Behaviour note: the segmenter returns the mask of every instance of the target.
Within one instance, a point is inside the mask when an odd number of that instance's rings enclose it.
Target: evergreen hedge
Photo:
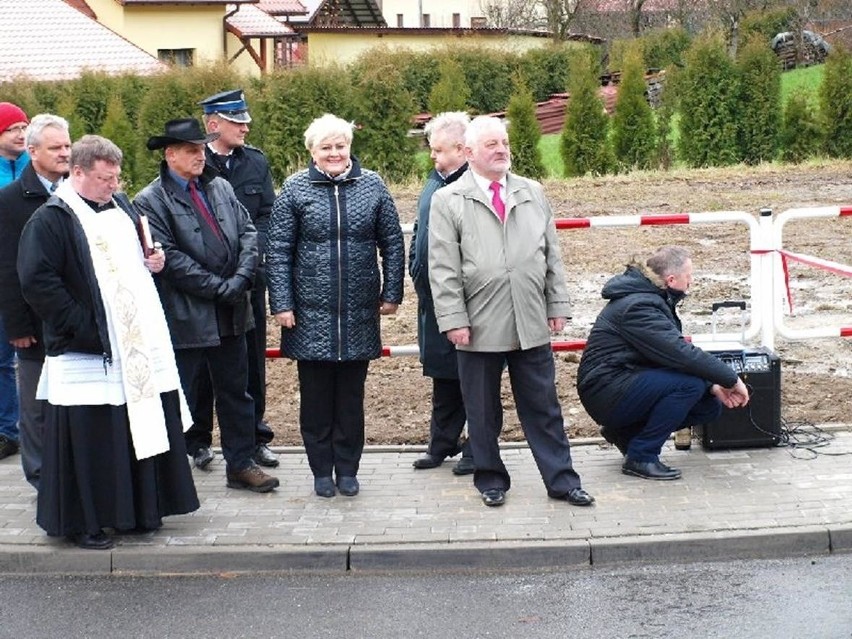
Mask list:
[[[591,54],[575,56],[571,63],[569,90],[570,96],[560,142],[560,149],[566,177],[581,176],[590,173],[596,175],[604,174],[610,171],[614,163],[608,140],[609,119],[605,112],[603,103],[598,94],[599,85],[597,65]]]
[[[657,133],[653,112],[645,97],[646,87],[644,76],[645,67],[641,52],[637,47],[628,52],[624,60],[618,94],[612,119],[612,142],[615,159],[619,167],[628,170],[636,168],[647,169],[654,163],[654,156],[657,145],[656,137]]]
[[[811,101],[805,93],[799,91],[791,94],[785,105],[780,135],[783,161],[793,163],[800,163],[817,154],[822,144],[822,128],[819,121],[819,116]]]
[[[679,158],[692,167],[723,166],[735,163],[740,159],[737,141],[737,100],[739,93],[738,74],[721,38],[705,37],[695,41],[685,55],[685,67],[679,77]]]
[[[829,55],[825,64],[825,74],[820,91],[820,102],[824,133],[825,151],[830,157],[841,158],[852,158],[852,55],[846,50],[838,46]]]
[[[535,114],[535,103],[532,93],[521,77],[516,77],[516,88],[510,99],[507,111],[508,130],[512,159],[512,170],[516,173],[533,179],[540,180],[547,174],[538,145],[541,135],[540,127]]]
[[[781,89],[780,67],[775,55],[767,43],[761,38],[752,37],[741,50],[737,64],[740,88],[738,100],[737,116],[740,157],[747,164],[756,164],[774,160],[777,154],[782,105],[780,101]]]
[[[402,75],[395,67],[386,64],[377,64],[364,72],[355,84],[355,107],[356,121],[361,128],[356,133],[352,148],[358,155],[364,167],[376,171],[387,181],[401,181],[411,176],[415,170],[415,140],[408,135],[416,109],[412,96],[401,87]]]
[[[471,91],[467,85],[463,71],[459,63],[451,58],[445,58],[439,63],[440,79],[433,85],[429,98],[428,111],[433,114],[448,112],[463,111],[467,110]]]

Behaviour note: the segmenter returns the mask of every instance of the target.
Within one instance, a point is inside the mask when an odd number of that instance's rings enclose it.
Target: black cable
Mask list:
[[[817,450],[830,445],[835,438],[834,433],[823,429],[808,421],[788,422],[781,417],[780,433],[770,432],[760,427],[753,417],[751,403],[748,408],[749,421],[754,429],[763,434],[768,435],[776,440],[776,447],[782,447],[787,448],[790,455],[797,459],[815,459],[818,455],[835,456],[843,456],[852,455],[852,451],[844,452],[828,452]],[[754,389],[748,384],[749,395],[753,395]],[[808,454],[802,454],[803,450]]]

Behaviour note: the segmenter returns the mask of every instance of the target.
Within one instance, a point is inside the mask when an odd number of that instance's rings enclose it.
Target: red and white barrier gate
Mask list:
[[[789,340],[801,340],[830,337],[852,337],[852,326],[841,326],[798,329],[786,326],[784,322],[784,308],[792,309],[793,302],[791,298],[788,282],[788,265],[790,261],[797,262],[848,277],[852,277],[852,267],[823,259],[791,252],[783,249],[783,233],[785,225],[790,221],[806,219],[852,217],[852,206],[831,206],[827,207],[799,208],[786,210],[776,217],[773,225],[774,235],[774,245],[773,260],[775,277],[772,281],[774,291],[772,307],[773,311],[773,328],[778,335]]]
[[[772,254],[771,211],[766,215],[761,210],[760,225],[753,215],[740,211],[721,211],[717,212],[674,214],[615,216],[596,216],[584,218],[559,218],[555,220],[557,229],[613,228],[624,227],[732,223],[744,223],[749,229],[751,253],[750,284],[752,308],[771,308],[770,287],[759,286],[759,282],[772,282]],[[765,334],[772,330],[772,315],[752,312],[750,324],[745,328],[745,333],[717,334],[696,334],[691,337],[697,341],[705,340],[738,341],[754,339],[763,327],[764,331],[763,340],[772,339]],[[382,347],[382,357],[419,356],[418,346],[410,345]],[[577,351],[585,348],[585,340],[554,341],[552,345],[553,351]],[[281,357],[279,348],[267,348],[267,358]],[[414,226],[406,223],[403,227],[403,233],[411,234]]]

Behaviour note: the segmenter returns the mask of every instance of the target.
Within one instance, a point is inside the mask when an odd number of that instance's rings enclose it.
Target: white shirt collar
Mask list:
[[[469,169],[474,179],[477,184],[487,196],[489,203],[493,196],[493,192],[490,187],[490,186],[493,181],[478,174],[473,169]],[[499,182],[501,186],[501,199],[505,200],[507,179],[505,175]]]

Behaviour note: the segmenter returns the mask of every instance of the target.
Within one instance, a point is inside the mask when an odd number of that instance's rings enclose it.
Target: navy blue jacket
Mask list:
[[[611,278],[602,289],[602,296],[609,301],[599,315],[591,331],[578,369],[577,386],[579,397],[588,414],[599,424],[606,424],[611,410],[615,407],[640,372],[655,368],[665,368],[692,375],[727,388],[734,386],[737,381],[736,373],[719,359],[686,341],[682,334],[682,326],[675,309],[677,299],[668,291],[657,286],[640,270],[631,266],[622,274]]]
[[[354,157],[350,173],[332,179],[312,165],[287,179],[273,207],[267,244],[267,275],[271,314],[293,310],[296,321],[295,328],[282,330],[282,353],[293,360],[342,361],[374,359],[381,355],[379,306],[381,302],[398,303],[402,302],[405,262],[405,247],[396,207],[384,183],[376,173],[362,169]],[[376,251],[381,258],[381,273]]]
[[[418,216],[415,222],[409,250],[409,271],[418,299],[418,343],[424,376],[442,379],[458,379],[456,348],[439,329],[437,324],[429,279],[428,263],[429,233],[429,218],[432,196],[439,189],[457,180],[468,169],[466,164],[445,179],[434,169],[430,172],[418,203]]]

